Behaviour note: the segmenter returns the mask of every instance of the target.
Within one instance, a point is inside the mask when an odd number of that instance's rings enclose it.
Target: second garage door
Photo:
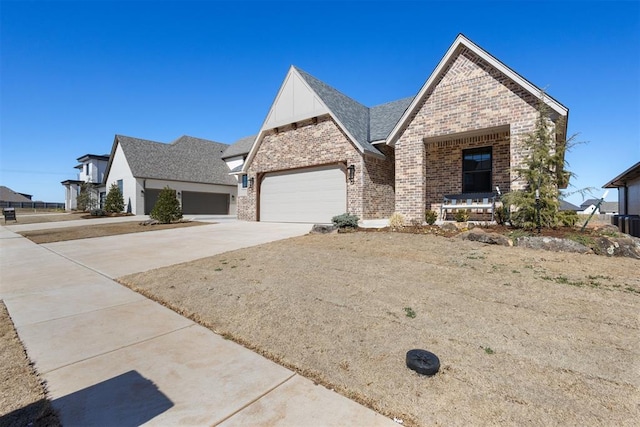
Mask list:
[[[220,214],[225,215],[229,213],[229,194],[219,193],[212,193],[196,192],[182,191],[182,206],[183,214]]]
[[[331,218],[346,212],[347,208],[346,189],[346,179],[344,169],[336,165],[294,171],[296,172],[286,171],[267,174],[262,181],[260,189],[260,221],[273,222],[331,223]]]

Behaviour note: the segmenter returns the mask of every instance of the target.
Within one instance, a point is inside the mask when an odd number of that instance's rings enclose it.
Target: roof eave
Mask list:
[[[626,181],[630,179],[634,179],[640,177],[640,162],[638,162],[632,166],[616,177],[605,184],[602,188],[616,188],[625,186]]]

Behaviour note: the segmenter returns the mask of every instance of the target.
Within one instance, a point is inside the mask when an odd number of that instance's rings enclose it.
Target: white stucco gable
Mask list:
[[[291,67],[284,81],[268,114],[262,129],[269,129],[325,114],[330,111],[317,95],[302,78],[294,67]]]

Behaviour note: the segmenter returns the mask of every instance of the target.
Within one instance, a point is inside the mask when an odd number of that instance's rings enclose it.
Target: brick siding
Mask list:
[[[248,190],[246,196],[238,197],[238,219],[254,221],[258,219],[258,197],[261,179],[269,172],[333,164],[345,167],[352,164],[356,167],[354,183],[347,183],[347,211],[362,218],[375,218],[388,216],[394,203],[393,190],[393,149],[384,149],[392,156],[386,159],[380,159],[362,155],[329,115],[314,119],[307,120],[266,132],[261,144],[248,169],[248,176],[255,179],[255,186]]]
[[[396,210],[409,219],[422,219],[426,208],[436,208],[441,203],[443,194],[462,192],[462,150],[475,147],[493,146],[493,171],[492,182],[506,192],[523,188],[525,184],[519,180],[513,169],[522,166],[527,153],[521,142],[524,135],[534,130],[537,113],[538,99],[464,47],[460,47],[450,66],[441,73],[439,81],[427,93],[412,119],[403,131],[395,144],[396,170]],[[475,131],[475,137],[464,137],[468,131]],[[496,128],[508,130],[501,133],[495,133]],[[443,141],[444,136],[449,137],[447,141]]]

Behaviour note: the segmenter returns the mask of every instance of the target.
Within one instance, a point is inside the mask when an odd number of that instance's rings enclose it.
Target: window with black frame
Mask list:
[[[247,188],[248,186],[248,176],[245,174],[243,174],[242,177],[242,188]]]
[[[463,150],[463,164],[462,189],[463,193],[470,193],[491,192],[492,186],[492,147],[482,147],[473,149]]]

